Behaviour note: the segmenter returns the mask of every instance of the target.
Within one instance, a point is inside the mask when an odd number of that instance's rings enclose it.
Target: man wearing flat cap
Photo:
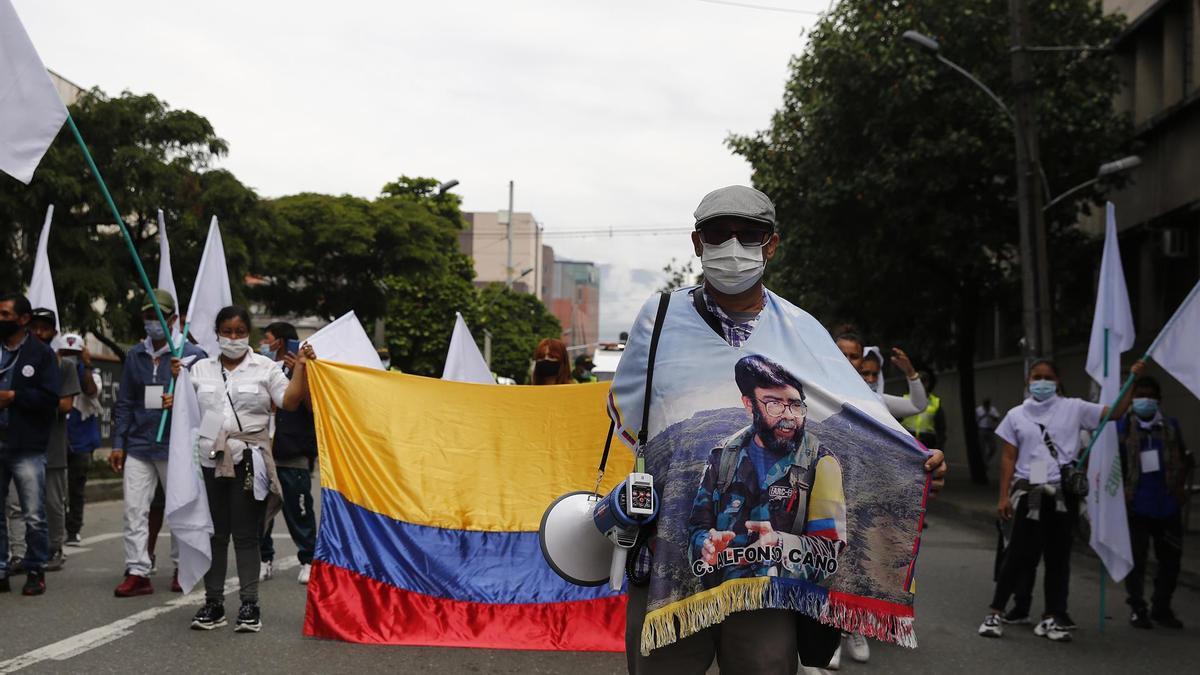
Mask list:
[[[675,291],[665,302],[657,294],[644,305],[634,325],[612,384],[608,409],[620,439],[635,448],[642,429],[646,463],[665,504],[661,515],[635,568],[648,571],[647,579],[631,578],[627,603],[626,654],[630,673],[702,673],[718,662],[722,670],[745,673],[795,673],[801,659],[826,664],[840,638],[837,631],[803,618],[783,600],[757,602],[736,585],[709,590],[690,581],[675,567],[689,562],[676,549],[688,540],[686,531],[677,533],[679,521],[670,518],[672,494],[696,495],[696,484],[688,484],[695,464],[688,454],[715,432],[714,414],[722,414],[723,392],[737,393],[732,381],[722,381],[724,364],[764,350],[786,356],[811,349],[824,354],[831,368],[846,367],[846,378],[857,381],[828,335],[816,321],[764,287],[762,278],[779,245],[774,206],[768,196],[751,187],[734,185],[705,194],[696,210],[692,245],[702,264],[703,285]],[[793,509],[787,479],[765,453],[751,453],[757,476],[767,476],[763,493]],[[646,385],[654,326],[661,320],[656,369],[646,406]],[[945,457],[935,449],[924,469],[935,472],[933,489],[940,487]],[[801,337],[799,314],[808,325],[829,344],[805,343]],[[758,521],[757,543],[746,537],[749,546],[779,539]],[[809,506],[809,516],[823,508],[835,512],[838,504],[820,505],[815,498]],[[804,532],[839,542],[844,532]],[[787,418],[786,405],[760,400],[779,409],[767,413]],[[730,510],[744,506],[738,498],[730,500]],[[797,370],[792,378],[798,383],[806,374]],[[667,441],[656,444],[655,429]],[[643,409],[649,413],[649,424],[642,423]],[[728,603],[740,604],[741,610],[731,610]]]
[[[123,473],[125,577],[113,592],[116,597],[129,597],[154,593],[150,580],[151,560],[148,546],[150,508],[159,482],[166,485],[170,415],[160,443],[158,433],[162,412],[162,398],[171,379],[171,339],[184,339],[182,362],[187,365],[206,357],[206,353],[182,337],[172,338],[169,334],[178,321],[174,299],[167,291],[156,288],[153,299],[147,295],[142,306],[142,316],[146,337],[127,352],[114,413],[113,448],[110,464],[115,472]],[[156,301],[168,325],[165,330],[153,309]],[[173,562],[178,560],[177,539],[171,538],[171,555]],[[178,593],[177,570],[170,587]]]

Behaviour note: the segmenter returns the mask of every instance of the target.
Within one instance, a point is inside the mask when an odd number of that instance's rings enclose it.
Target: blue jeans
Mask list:
[[[286,467],[276,467],[283,499],[282,510],[286,524],[293,541],[297,547],[297,556],[301,564],[311,564],[316,542],[316,524],[311,491],[311,473],[306,469]],[[264,562],[273,560],[275,552],[272,535],[274,519],[268,525],[261,542],[261,558]]]
[[[0,449],[0,505],[6,502],[10,483],[15,483],[25,526],[26,553],[24,564],[26,570],[43,570],[48,557],[49,542],[47,520],[45,513],[45,474],[46,456],[44,452],[16,452],[6,449]],[[7,576],[9,543],[7,527],[0,527],[0,577]]]

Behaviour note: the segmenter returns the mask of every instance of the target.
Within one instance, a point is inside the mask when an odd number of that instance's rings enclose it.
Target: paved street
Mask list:
[[[229,628],[209,633],[188,630],[187,624],[200,600],[164,592],[169,579],[169,562],[159,570],[155,595],[128,600],[111,597],[122,566],[119,501],[89,506],[84,548],[72,550],[66,570],[48,575],[48,595],[27,599],[16,593],[0,596],[0,623],[4,628],[0,648],[0,672],[302,672],[570,673],[577,675],[624,672],[621,654],[574,654],[361,646],[301,638],[305,588],[296,583],[294,549],[285,534],[275,534],[285,570],[261,588],[265,628],[259,635],[236,634]],[[1185,588],[1177,596],[1176,609],[1188,627],[1182,632],[1136,631],[1127,625],[1122,596],[1114,585],[1108,588],[1110,624],[1102,635],[1096,627],[1098,582],[1094,561],[1077,557],[1072,582],[1072,614],[1082,625],[1073,644],[1055,644],[1033,636],[1029,627],[1012,628],[1003,640],[985,640],[974,635],[989,598],[993,538],[986,528],[936,515],[924,543],[919,581],[918,633],[921,646],[916,652],[872,643],[873,656],[868,666],[845,662],[842,671],[890,673],[966,672],[985,673],[1032,669],[1041,672],[1151,672],[1200,661],[1200,594]],[[165,559],[169,541],[165,536],[159,542],[160,559]]]

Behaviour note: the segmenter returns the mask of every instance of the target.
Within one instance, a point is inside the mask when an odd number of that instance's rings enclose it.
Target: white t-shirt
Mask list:
[[[272,404],[281,408],[289,380],[273,360],[251,351],[233,370],[225,373],[226,377],[222,377],[223,367],[218,356],[199,361],[190,369],[191,380],[196,390],[201,416],[211,410],[223,415],[223,430],[234,434],[239,433],[239,422],[242,433],[267,432],[273,413]],[[212,467],[214,463],[207,459],[214,441],[200,436],[201,465]],[[236,448],[232,459],[236,463],[242,460],[242,448]]]
[[[1014,478],[1035,481],[1040,475],[1039,462],[1045,470],[1046,482],[1056,482],[1060,480],[1059,465],[1075,459],[1079,451],[1080,433],[1081,429],[1093,429],[1099,424],[1105,406],[1080,399],[1056,396],[1040,403],[1029,397],[1024,403],[1009,410],[997,428],[995,433],[1018,450]],[[1058,451],[1058,460],[1054,460],[1044,442],[1038,423],[1044,425]]]

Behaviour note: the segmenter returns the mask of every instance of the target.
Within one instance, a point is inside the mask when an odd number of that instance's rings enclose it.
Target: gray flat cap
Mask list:
[[[722,217],[733,217],[765,224],[774,230],[776,225],[774,205],[764,193],[747,186],[734,185],[715,190],[707,194],[701,201],[694,214],[697,230],[707,221]]]

